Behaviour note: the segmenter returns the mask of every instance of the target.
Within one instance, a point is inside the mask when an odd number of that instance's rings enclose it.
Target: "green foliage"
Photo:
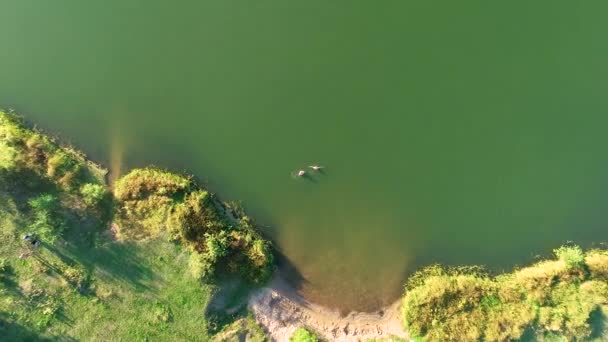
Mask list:
[[[558,259],[564,261],[569,269],[580,269],[584,266],[585,260],[585,256],[582,250],[579,246],[562,246],[554,250],[554,253]]]
[[[34,233],[45,242],[50,243],[54,243],[58,237],[62,234],[65,228],[65,224],[58,216],[59,205],[57,197],[51,194],[42,194],[28,201],[28,203],[31,209],[31,219],[28,228],[29,232]]]
[[[43,194],[29,200],[28,203],[32,209],[36,212],[51,212],[57,209],[58,205],[57,201],[58,201],[57,197],[51,194]]]
[[[270,244],[266,241],[259,238],[254,238],[247,246],[245,253],[247,257],[247,264],[252,265],[252,267],[250,267],[243,272],[247,278],[256,283],[262,283],[271,277],[273,270],[274,260],[271,249]]]
[[[163,170],[152,168],[146,168],[144,169],[135,169],[115,182],[114,187],[114,194],[119,201],[136,200],[140,200],[145,199],[150,196],[159,196],[174,197],[185,194],[189,189],[193,185],[191,179],[186,178]]]
[[[213,264],[212,264],[207,260],[206,256],[196,251],[191,253],[189,260],[188,268],[190,273],[195,279],[200,280],[208,279],[214,272]]]
[[[62,275],[68,283],[78,290],[83,290],[87,282],[87,275],[84,269],[81,267],[70,265],[63,266],[61,271]]]
[[[86,183],[80,187],[80,193],[85,204],[91,207],[95,207],[101,203],[107,195],[107,191],[105,187],[101,185],[97,184],[90,183]]]
[[[156,169],[134,170],[117,181],[114,190],[115,196],[118,200],[118,237],[124,240],[131,239],[137,240],[156,237],[168,232],[174,240],[179,241],[196,253],[192,254],[189,265],[190,273],[197,279],[209,280],[218,270],[241,273],[247,280],[256,283],[262,283],[268,279],[272,273],[274,261],[269,243],[257,233],[249,218],[238,217],[234,220],[225,213],[225,206],[212,194],[199,188],[191,179]]]
[[[319,340],[317,336],[313,333],[304,328],[300,327],[300,328],[296,329],[290,338],[290,342],[318,342]]]
[[[567,340],[585,340],[593,334],[590,319],[594,311],[603,310],[608,300],[608,284],[605,280],[603,271],[608,269],[608,259],[603,252],[589,251],[586,256],[579,247],[563,247],[555,250],[558,260],[541,262],[536,265],[494,277],[490,277],[474,270],[460,269],[447,270],[435,265],[414,275],[408,283],[403,301],[402,314],[404,325],[413,336],[420,336],[429,341],[503,341],[520,339],[526,331],[533,331],[536,340],[550,340],[558,337]],[[588,268],[591,272],[583,272]],[[591,261],[586,265],[585,260]]]
[[[226,219],[220,214],[215,200],[212,195],[205,191],[195,191],[187,195],[184,203],[176,203],[174,212],[171,217],[171,232],[192,244],[196,249],[201,250],[205,248],[204,243],[205,238],[229,229]]]
[[[13,147],[8,145],[5,141],[0,141],[0,169],[10,170],[14,170],[17,166],[17,162],[18,158],[17,150]]]
[[[10,266],[6,258],[0,257],[0,274],[4,273],[8,271]]]
[[[25,127],[22,120],[14,114],[0,111],[0,177],[8,178],[12,181],[35,188],[48,181],[63,191],[70,191],[77,190],[82,182],[103,183],[104,170],[90,162],[86,161],[85,156],[71,148],[59,146],[54,140],[39,132]]]
[[[214,235],[208,234],[206,236],[206,248],[205,253],[209,259],[215,261],[227,255],[229,247],[229,243],[226,232],[224,231]]]
[[[70,150],[59,150],[49,155],[47,163],[47,176],[52,179],[56,180],[61,186],[67,189],[71,189],[75,187],[75,183],[78,181],[77,178],[81,177],[82,161],[77,159],[77,156],[73,155]]]

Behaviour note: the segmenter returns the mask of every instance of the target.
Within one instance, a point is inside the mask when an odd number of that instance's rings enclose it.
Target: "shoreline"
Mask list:
[[[94,296],[87,308],[93,313],[100,301],[115,309],[117,316],[125,312],[123,299],[128,297],[141,312],[151,313],[144,325],[150,329],[134,338],[131,333],[139,328],[139,321],[125,324],[125,330],[116,333],[116,339],[148,339],[148,335],[172,334],[156,326],[175,327],[174,333],[189,334],[201,321],[207,325],[203,336],[211,337],[217,334],[216,325],[225,323],[206,316],[213,285],[219,285],[215,270],[221,267],[249,286],[265,286],[246,293],[237,287],[223,304],[230,307],[224,312],[234,323],[243,322],[241,309],[248,308],[245,324],[230,332],[240,340],[254,335],[257,340],[290,341],[298,328],[310,329],[322,339],[334,341],[387,340],[410,340],[449,341],[457,337],[464,341],[499,341],[527,339],[604,340],[608,335],[608,253],[605,248],[584,250],[579,246],[567,244],[553,250],[553,257],[499,274],[491,274],[479,266],[443,266],[435,264],[421,269],[408,278],[403,298],[374,312],[351,312],[346,315],[307,299],[286,280],[288,274],[277,269],[279,252],[240,208],[227,204],[195,182],[194,178],[155,168],[134,169],[122,176],[109,189],[105,170],[74,148],[62,146],[41,132],[24,127],[19,117],[0,111],[0,200],[5,204],[0,211],[7,248],[0,252],[0,281],[0,285],[10,287],[0,292],[14,294],[11,300],[1,303],[0,310],[20,312],[9,324],[24,329],[9,331],[16,336],[65,334],[72,327],[59,319],[64,312],[76,318],[82,313],[81,294]],[[145,306],[156,293],[148,291],[129,291],[130,286],[145,283],[153,274],[172,275],[168,288],[175,292],[178,299],[158,298],[153,307]],[[32,258],[33,266],[14,259],[22,251],[34,248],[21,240],[25,233],[40,237],[44,242],[38,253],[45,258]],[[156,239],[170,244],[164,258],[140,246],[137,242]],[[181,311],[188,300],[205,308],[202,317]],[[75,336],[86,336],[87,324],[99,321],[99,315],[92,315],[76,330],[69,331]],[[125,257],[123,246],[139,252],[144,258],[131,260]],[[105,232],[113,236],[108,245],[96,245],[97,237]],[[136,271],[142,262],[149,264],[131,277],[121,273],[126,269]],[[71,297],[72,303],[56,302],[57,295]],[[182,297],[184,286],[191,291],[190,298]],[[4,328],[4,317],[0,317],[0,333]],[[29,324],[45,319],[43,326]],[[116,239],[133,245],[114,244]],[[42,295],[44,302],[32,302]],[[102,336],[106,329],[92,333]],[[175,240],[185,248],[175,248]],[[182,267],[175,267],[173,262],[181,262]],[[210,292],[201,296],[204,287]]]
[[[309,301],[302,296],[282,278],[280,272],[276,272],[269,284],[261,289],[256,290],[249,296],[247,306],[254,316],[256,321],[262,326],[272,341],[287,342],[297,328],[304,327],[313,331],[325,340],[336,341],[343,341],[398,338],[409,340],[409,336],[403,327],[400,317],[401,299],[375,312],[351,312],[344,316],[337,310],[330,309]]]

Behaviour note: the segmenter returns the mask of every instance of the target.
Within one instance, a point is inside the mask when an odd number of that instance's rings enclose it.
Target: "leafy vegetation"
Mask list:
[[[10,113],[0,112],[0,177],[5,181],[10,181],[20,185],[26,189],[39,189],[55,186],[64,191],[71,191],[84,182],[96,184],[102,183],[106,171],[87,161],[83,154],[69,147],[60,147],[49,137],[36,131],[25,128],[20,117]]]
[[[412,335],[423,337],[425,341],[502,341],[528,339],[543,341],[555,340],[574,341],[600,339],[604,336],[603,326],[595,324],[597,318],[602,321],[607,308],[608,298],[608,251],[593,250],[584,253],[579,246],[564,246],[555,250],[556,259],[544,261],[510,273],[492,277],[477,268],[464,268],[446,269],[436,265],[422,270],[409,279],[403,301],[403,319],[405,326]]]
[[[300,327],[301,328],[296,329],[290,338],[290,342],[318,342],[319,340],[317,336],[315,334],[308,330],[304,328]]]
[[[250,313],[244,317],[235,320],[226,326],[213,337],[213,341],[230,342],[238,342],[242,341],[257,342],[264,342],[269,341],[261,327],[257,324],[254,318]]]
[[[118,204],[117,217],[118,237],[122,239],[141,239],[152,238],[169,233],[173,239],[180,242],[194,253],[189,264],[190,272],[203,280],[208,280],[215,274],[218,267],[225,271],[232,273],[237,272],[253,283],[262,283],[268,279],[272,273],[273,259],[269,243],[260,236],[251,224],[251,220],[232,211],[214,195],[202,189],[191,179],[158,169],[147,168],[135,170],[121,178],[115,184],[114,191]]]
[[[108,195],[108,193],[105,187],[99,184],[86,183],[80,187],[80,193],[84,202],[91,207],[95,207],[101,203]]]

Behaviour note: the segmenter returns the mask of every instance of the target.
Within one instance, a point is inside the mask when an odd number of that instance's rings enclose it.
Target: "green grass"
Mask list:
[[[211,293],[211,286],[202,284],[186,272],[190,253],[169,242],[158,240],[139,242],[114,242],[109,235],[96,235],[92,247],[87,236],[76,235],[70,240],[59,238],[52,244],[46,242],[38,249],[29,248],[21,238],[26,231],[23,227],[28,217],[18,211],[15,204],[5,195],[1,197],[0,220],[2,225],[0,258],[5,262],[0,283],[0,335],[12,340],[21,340],[30,336],[53,337],[66,336],[81,340],[202,340],[208,339],[205,319],[202,314]],[[22,260],[18,256],[31,251],[32,255]]]
[[[555,250],[556,259],[543,261],[531,266],[493,277],[476,268],[445,269],[439,266],[433,266],[420,271],[409,280],[403,300],[403,320],[405,326],[413,336],[420,336],[426,341],[462,341],[551,340],[577,341],[602,340],[608,337],[604,327],[608,298],[608,251],[592,250],[585,253],[577,246],[565,246]]]

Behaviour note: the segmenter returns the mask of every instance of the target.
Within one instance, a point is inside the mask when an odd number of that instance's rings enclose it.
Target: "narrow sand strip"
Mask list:
[[[400,301],[376,313],[366,313],[354,312],[342,317],[338,312],[309,302],[298,294],[295,290],[291,288],[277,274],[269,286],[255,292],[249,299],[248,306],[253,313],[258,323],[262,325],[273,341],[281,342],[288,341],[293,332],[299,327],[306,327],[316,332],[329,341],[355,341],[371,339],[385,339],[390,340],[391,336],[407,339],[407,334],[402,327],[400,320]]]

